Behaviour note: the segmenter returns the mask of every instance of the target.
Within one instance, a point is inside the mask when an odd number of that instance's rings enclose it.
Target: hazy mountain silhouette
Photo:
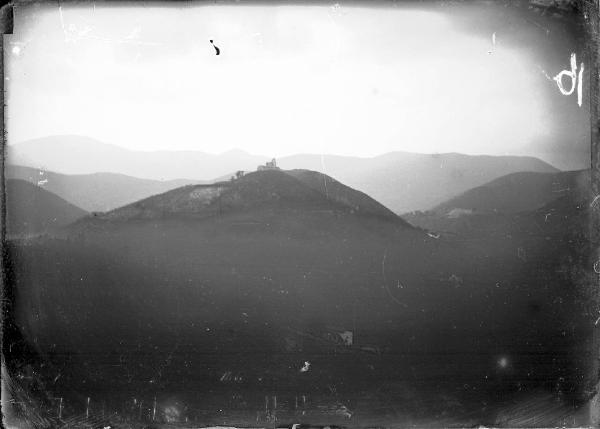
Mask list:
[[[450,153],[446,154],[421,154],[402,152],[393,152],[371,158],[360,158],[329,155],[299,155],[278,159],[279,166],[286,169],[301,168],[323,172],[356,189],[363,191],[395,212],[402,213],[409,211],[429,209],[456,195],[500,177],[515,172],[529,171],[536,172],[555,172],[559,170],[536,158],[511,156],[474,156]]]
[[[289,156],[278,159],[279,166],[285,169],[303,169],[322,172],[351,187],[366,193],[396,213],[429,209],[446,200],[502,176],[517,172],[555,172],[559,170],[536,158],[511,156],[474,156],[450,153],[446,154],[421,154],[402,152],[393,152],[370,158],[311,154]],[[267,160],[266,156],[251,155],[241,150],[232,150],[216,156],[198,151],[158,151],[152,152],[132,151],[99,142],[90,138],[75,136],[53,136],[19,143],[8,147],[9,163],[47,169],[66,174],[87,174],[101,172],[110,172],[157,180],[175,179],[184,177],[195,180],[210,180],[216,177],[228,177],[237,170],[253,171]]]
[[[257,165],[264,163],[268,158],[252,155],[240,150],[234,150],[215,155],[197,151],[134,151],[101,142],[91,138],[81,136],[65,135],[63,136],[52,136],[20,142],[7,148],[7,157],[10,164],[46,169],[65,174],[87,174],[105,172],[122,174],[139,178],[158,180],[168,180],[185,178],[197,180],[208,180],[240,170],[255,170]]]
[[[29,236],[53,231],[87,215],[87,212],[52,193],[40,187],[22,180],[7,179],[6,184],[6,225],[8,237],[21,236]]]
[[[107,211],[156,194],[188,184],[196,183],[200,181],[183,179],[163,181],[137,178],[115,173],[100,173],[73,175],[68,175],[27,167],[12,165],[5,165],[5,174],[7,178],[21,179],[37,185],[39,183],[46,189],[75,205],[89,211]]]

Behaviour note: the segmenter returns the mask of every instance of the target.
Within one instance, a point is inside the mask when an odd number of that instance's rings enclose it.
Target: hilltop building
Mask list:
[[[276,160],[274,157],[271,161],[266,162],[266,164],[264,165],[259,165],[257,169],[257,171],[270,170],[281,170],[279,169],[281,168],[277,167]]]

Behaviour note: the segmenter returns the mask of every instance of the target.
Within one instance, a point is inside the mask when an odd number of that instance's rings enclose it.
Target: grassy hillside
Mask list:
[[[555,210],[552,204],[559,201],[569,201],[575,204],[585,200],[590,186],[590,178],[589,171],[573,171],[554,173],[517,173],[501,177],[483,186],[474,188],[427,211],[407,213],[401,216],[412,225],[433,231],[468,237],[473,237],[494,234],[510,234],[513,225],[518,224],[514,217],[521,219],[527,218],[527,213],[540,210],[544,212],[541,222],[546,224]],[[540,227],[528,224],[533,229],[529,232],[539,231]]]
[[[584,186],[585,182],[589,182],[589,171],[571,171],[554,173],[518,172],[501,177],[484,185],[470,190],[435,207],[430,211],[447,216],[453,209],[463,209],[478,213],[494,212],[498,213],[513,213],[524,211],[536,210],[544,205]]]

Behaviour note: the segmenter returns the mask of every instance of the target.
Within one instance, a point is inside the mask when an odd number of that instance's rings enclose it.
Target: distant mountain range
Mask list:
[[[8,237],[23,236],[30,236],[59,229],[88,214],[87,212],[73,205],[56,195],[26,181],[10,179],[6,181],[6,230]]]
[[[479,186],[505,175],[517,172],[558,172],[554,167],[536,158],[508,156],[474,156],[458,154],[420,154],[401,152],[393,152],[375,157],[364,158],[329,155],[305,154],[284,157],[277,160],[280,167],[287,170],[300,169],[321,172],[353,188],[369,195],[396,213],[429,209],[474,187]],[[108,172],[155,180],[189,178],[183,182],[209,181],[217,177],[229,177],[238,170],[254,171],[258,165],[267,161],[269,157],[252,155],[240,150],[235,150],[216,155],[195,151],[161,151],[153,152],[131,151],[79,136],[56,136],[27,141],[8,147],[8,160],[10,164],[41,168],[65,174],[85,174]],[[78,202],[83,208],[97,207],[115,208],[115,203],[81,203],[79,198]],[[143,193],[136,191],[128,191],[132,197],[128,202],[125,195],[118,200],[128,204]]]
[[[36,139],[8,146],[7,157],[10,164],[50,170],[60,173],[68,174],[115,173],[144,179],[161,180],[183,179],[208,180],[240,170],[255,170],[257,165],[264,163],[268,158],[252,155],[240,150],[232,150],[219,155],[214,155],[198,151],[133,151],[85,137],[68,135],[66,136],[55,136]]]
[[[538,172],[555,172],[559,170],[538,159],[529,157],[497,156],[474,156],[450,153],[437,155],[400,152],[394,152],[371,158],[357,158],[328,155],[299,155],[279,159],[279,165],[283,168],[301,168],[323,172],[356,189],[363,191],[395,212],[402,213],[409,211],[428,209],[472,188],[486,183],[499,177],[515,172],[527,171]]]
[[[184,185],[203,182],[195,180],[174,180],[162,181],[147,179],[142,179],[114,173],[100,173],[69,175],[28,167],[8,165],[5,168],[5,178],[24,180],[51,192],[71,203],[89,212],[98,211],[107,211],[153,195],[159,194]]]

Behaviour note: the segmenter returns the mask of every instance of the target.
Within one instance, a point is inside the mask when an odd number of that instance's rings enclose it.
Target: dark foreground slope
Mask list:
[[[389,324],[388,315],[401,313],[404,321],[420,309],[407,310],[389,299],[386,280],[397,288],[399,270],[403,268],[402,278],[405,283],[424,285],[437,279],[436,275],[427,273],[428,260],[438,252],[439,244],[366,196],[337,184],[351,198],[329,197],[283,171],[266,171],[249,174],[234,182],[182,187],[103,214],[97,214],[81,220],[68,229],[62,239],[45,244],[98,252],[98,258],[80,255],[88,266],[101,264],[103,254],[106,258],[102,277],[84,276],[84,281],[98,282],[81,289],[81,293],[114,287],[143,301],[165,295],[139,317],[156,319],[156,323],[175,317],[184,323],[257,324],[271,323],[293,325],[295,330],[306,329],[305,323],[327,326],[331,324],[349,328],[355,313],[371,306],[374,310],[365,314],[364,329]],[[415,285],[407,292],[416,298],[424,292]],[[109,281],[104,278],[120,268],[126,271]],[[137,275],[142,275],[146,280],[120,286]],[[176,300],[181,289],[193,299]],[[108,263],[117,254],[119,260]],[[398,259],[405,259],[399,267]]]
[[[6,212],[7,216],[6,223],[8,237],[29,236],[49,232],[65,226],[87,215],[87,212],[39,186],[34,185],[22,180],[8,179],[6,183]]]
[[[589,393],[594,376],[590,377],[592,327],[597,317],[597,304],[593,287],[593,246],[590,240],[591,217],[596,206],[592,202],[589,170],[545,175],[523,174],[507,176],[449,201],[426,213],[413,213],[404,217],[408,222],[435,231],[431,235],[478,253],[491,260],[503,253],[512,257],[497,260],[511,270],[514,275],[500,276],[492,293],[494,305],[518,312],[528,320],[518,331],[526,338],[532,338],[534,330],[540,334],[535,342],[528,341],[528,345],[545,343],[554,352],[575,361],[571,366],[577,374],[577,388]],[[476,208],[471,212],[461,212],[469,207]],[[525,304],[521,307],[512,305],[519,301]],[[498,199],[489,199],[490,194]],[[541,356],[540,361],[548,361]],[[517,210],[526,207],[530,210]]]
[[[11,243],[10,283],[16,296],[16,323],[29,344],[52,363],[43,370],[56,391],[129,398],[178,398],[194,409],[250,410],[239,424],[265,422],[265,396],[279,395],[293,411],[294,398],[308,397],[313,406],[344,403],[351,410],[382,408],[375,416],[404,422],[408,412],[429,416],[453,407],[458,414],[476,410],[481,418],[489,412],[479,401],[499,401],[510,390],[557,387],[568,394],[579,374],[573,344],[583,321],[570,316],[579,298],[568,291],[576,279],[554,273],[558,262],[582,256],[565,256],[564,247],[570,238],[561,225],[543,235],[502,237],[491,241],[437,240],[412,227],[369,198],[329,179],[309,172],[266,171],[249,174],[234,182],[183,187],[101,215],[91,216],[72,225],[58,238]],[[351,344],[340,339],[345,332],[352,332]],[[555,213],[573,209],[568,202]]]

